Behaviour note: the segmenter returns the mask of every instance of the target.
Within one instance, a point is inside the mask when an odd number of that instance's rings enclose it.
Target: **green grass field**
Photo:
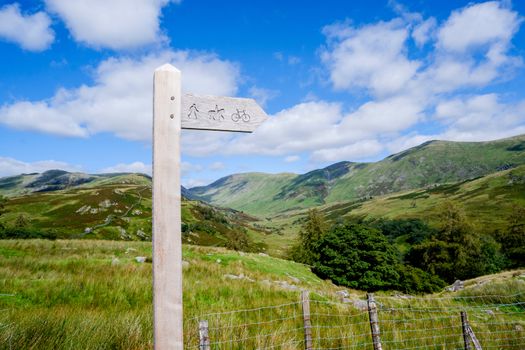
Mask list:
[[[138,256],[151,257],[151,243],[141,242],[71,240],[5,240],[0,242],[0,349],[152,349],[152,263],[137,263],[134,258]],[[322,348],[334,347],[347,348],[370,343],[366,313],[349,304],[340,304],[336,292],[342,289],[318,278],[302,265],[264,255],[235,252],[224,249],[185,245],[183,249],[184,267],[184,308],[186,347],[195,349],[198,335],[197,321],[202,318],[209,320],[213,349],[226,348],[242,349],[261,348],[298,349],[302,346],[301,310],[298,291],[305,289],[311,292],[315,345]],[[408,299],[381,294],[376,297],[381,307],[379,312],[385,330],[384,341],[408,347],[406,332],[411,326],[407,320],[417,317],[417,309],[421,309],[427,320],[418,323],[420,331],[411,338],[424,337],[425,329],[438,328],[433,336],[452,345],[458,341],[458,336],[448,339],[447,327],[453,327],[455,336],[458,330],[457,314],[461,308],[468,308],[473,325],[487,345],[494,345],[489,323],[497,323],[498,334],[513,337],[506,348],[519,349],[525,326],[524,303],[525,283],[523,270],[471,281],[462,295],[498,295],[497,299],[475,297],[471,305],[449,293],[439,295],[442,299],[417,299],[411,304]],[[510,311],[501,306],[492,308],[494,315],[489,318],[484,305],[517,302]],[[348,290],[351,300],[364,300],[364,292]],[[432,339],[420,340],[419,344],[434,344]],[[428,345],[427,349],[443,349]],[[437,306],[444,309],[435,314]],[[436,322],[428,320],[434,314]],[[401,328],[393,325],[403,323]]]

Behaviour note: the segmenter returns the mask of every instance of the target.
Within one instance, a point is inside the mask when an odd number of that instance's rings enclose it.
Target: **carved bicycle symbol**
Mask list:
[[[220,110],[217,104],[214,109],[208,111],[208,115],[210,119],[217,120],[224,120],[225,118],[223,114],[225,110],[222,107]]]
[[[189,112],[187,116],[189,119],[193,115],[195,119],[198,119],[198,115],[199,111],[196,105],[197,104],[192,104],[189,109]]]
[[[231,116],[231,117],[234,122],[238,122],[240,120],[244,121],[242,122],[246,122],[250,121],[250,115],[249,115],[243,110],[236,109],[236,113],[235,111]]]

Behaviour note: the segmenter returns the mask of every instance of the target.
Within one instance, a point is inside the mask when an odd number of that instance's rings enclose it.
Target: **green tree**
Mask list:
[[[437,215],[440,223],[437,233],[430,239],[412,247],[406,258],[410,264],[432,274],[436,274],[448,282],[452,282],[456,279],[465,279],[499,271],[503,266],[504,261],[500,253],[498,244],[489,236],[481,236],[467,219],[462,209],[452,202],[446,202],[440,207]]]
[[[26,214],[22,213],[20,213],[17,217],[14,224],[14,228],[17,229],[25,229],[29,227],[30,225],[30,219]]]
[[[499,239],[501,243],[503,252],[508,258],[510,262],[510,267],[522,267],[525,263],[525,208],[518,205],[514,205],[511,210],[511,212],[507,219],[507,226],[503,233],[500,235]]]
[[[6,211],[5,206],[7,203],[7,198],[1,195],[0,196],[0,218]],[[4,226],[2,222],[0,222],[0,230],[4,228]]]
[[[324,234],[326,230],[326,226],[322,215],[315,209],[309,210],[304,224],[299,232],[299,243],[293,247],[291,252],[291,256],[293,260],[306,264],[313,265],[318,259],[318,245],[321,238]]]
[[[318,258],[314,265],[314,271],[322,278],[328,278],[337,284],[371,291],[397,288],[400,276],[396,270],[399,265],[397,258],[397,252],[394,247],[380,231],[362,224],[349,223],[344,225],[337,226],[321,237],[318,246]]]

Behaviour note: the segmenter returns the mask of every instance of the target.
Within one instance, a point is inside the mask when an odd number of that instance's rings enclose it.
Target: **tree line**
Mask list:
[[[508,216],[506,227],[491,234],[480,234],[467,218],[461,207],[452,202],[446,202],[438,210],[438,226],[433,228],[420,219],[378,219],[352,218],[329,225],[317,209],[310,210],[300,231],[298,243],[289,251],[292,260],[313,266],[312,269],[319,277],[331,280],[338,285],[370,291],[395,289],[409,293],[423,293],[437,291],[458,279],[467,279],[525,265],[525,208],[515,205]]]

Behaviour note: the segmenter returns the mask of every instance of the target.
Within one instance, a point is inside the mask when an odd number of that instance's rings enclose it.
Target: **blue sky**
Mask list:
[[[227,174],[251,171],[301,173],[342,160],[373,161],[431,139],[467,141],[491,140],[525,133],[525,29],[525,3],[521,1],[328,1],[272,1],[64,0],[0,1],[0,177],[55,168],[93,173],[116,171],[151,172],[151,79],[155,68],[169,61],[183,73],[183,90],[196,93],[249,97],[259,100],[271,118],[253,134],[183,131],[183,184],[189,187],[209,183]]]

